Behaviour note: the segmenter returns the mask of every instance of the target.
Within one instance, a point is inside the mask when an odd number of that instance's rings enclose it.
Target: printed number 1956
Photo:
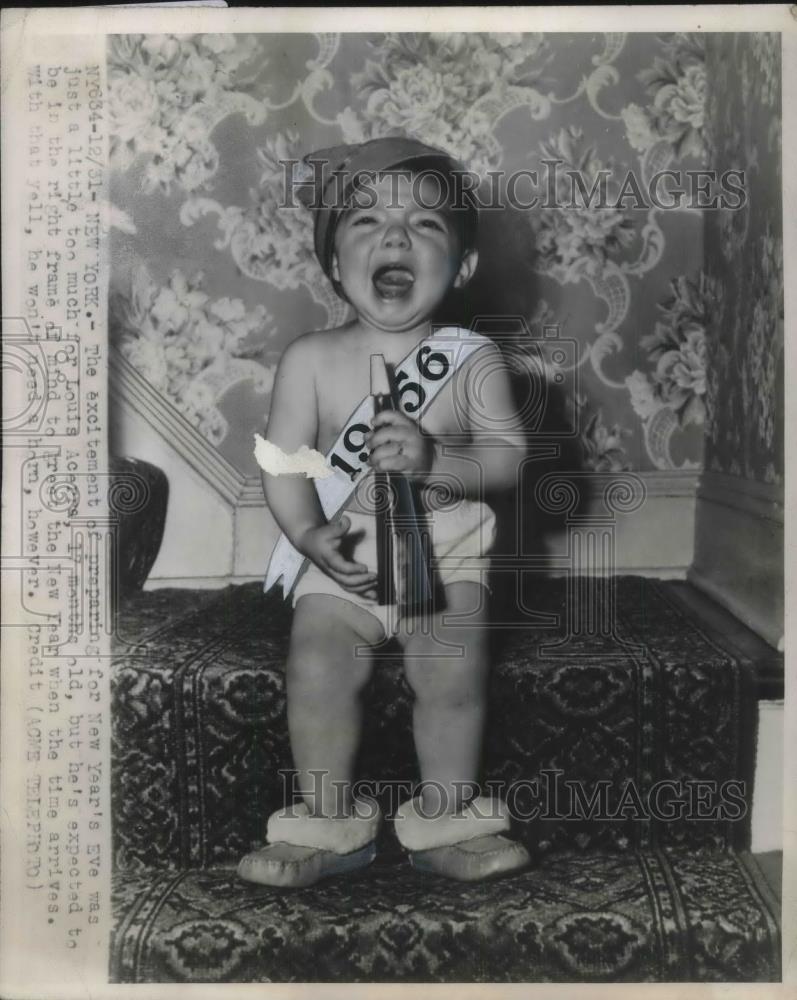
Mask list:
[[[362,472],[369,454],[364,449],[364,438],[371,428],[364,424],[356,423],[348,427],[343,437],[343,446],[350,455],[356,455],[360,464],[355,466],[348,462],[336,452],[331,455],[329,461],[331,466],[345,472],[354,482]],[[449,358],[441,352],[433,352],[431,347],[427,345],[420,348],[414,360],[421,378],[434,382],[444,379],[450,370],[451,364]],[[398,370],[395,377],[401,409],[408,414],[417,412],[423,405],[426,400],[426,391],[419,382],[408,381],[409,375],[402,370]],[[411,398],[404,398],[409,394]]]

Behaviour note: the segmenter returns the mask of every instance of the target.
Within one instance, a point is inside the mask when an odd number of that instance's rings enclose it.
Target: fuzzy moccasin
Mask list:
[[[419,799],[408,800],[398,808],[395,823],[395,830],[400,843],[409,851],[411,862],[418,870],[441,875],[460,881],[480,881],[501,876],[528,866],[531,859],[524,847],[502,835],[510,828],[510,818],[506,804],[500,799],[477,796],[460,813],[435,816],[423,813]]]
[[[310,816],[306,803],[302,802],[274,813],[268,821],[266,846],[245,856],[238,865],[238,874],[243,880],[279,887],[304,888],[328,876],[348,873],[369,865],[376,855],[375,842],[381,819],[379,807],[374,800],[364,798],[356,801],[352,816],[336,818]]]

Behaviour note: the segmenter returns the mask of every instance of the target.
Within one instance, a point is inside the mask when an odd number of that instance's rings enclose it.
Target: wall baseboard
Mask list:
[[[762,701],[758,705],[757,747],[753,791],[751,826],[751,849],[754,853],[783,850],[783,796],[784,790],[783,771],[784,703],[780,701]]]
[[[719,472],[706,471],[701,474],[697,487],[697,498],[701,500],[738,510],[755,517],[765,518],[781,525],[785,522],[783,508],[784,494],[783,485],[763,483]]]
[[[584,573],[585,576],[606,576],[610,575],[615,577],[630,576],[648,577],[663,580],[687,580],[688,566],[672,566],[650,565],[641,566],[635,565],[624,566],[617,564],[611,574],[600,574],[588,572]],[[544,575],[554,578],[560,578],[569,574],[566,570],[553,569]]]
[[[775,648],[782,649],[784,607],[783,578],[783,487],[752,482],[724,474],[707,472],[702,475],[697,493],[694,562],[687,575],[689,581],[723,606]]]
[[[228,503],[235,505],[253,481],[243,475],[221,456],[215,447],[168,402],[127,360],[117,349],[109,351],[109,380],[112,399],[121,401],[126,404],[169,444],[184,462]]]
[[[263,581],[265,573],[258,575],[240,575],[189,577],[165,577],[149,578],[142,588],[147,591],[172,587],[176,588],[219,589],[229,586]],[[640,567],[617,567],[612,575],[617,577],[629,575],[633,576],[650,577],[663,580],[687,580],[687,570],[665,566]],[[562,578],[567,574],[563,571],[552,570],[541,575],[547,578]]]
[[[188,589],[223,589],[229,586],[258,582],[263,583],[263,576],[231,576],[167,577],[149,578],[144,585],[143,590],[150,591],[169,588]]]
[[[782,618],[774,621],[771,613],[750,605],[750,593],[739,593],[726,583],[720,582],[692,567],[686,574],[686,580],[730,612],[744,624],[780,652],[784,650],[784,640]]]
[[[244,475],[227,462],[208,441],[163,398],[117,350],[110,351],[110,383],[118,452],[156,461],[170,480],[171,498],[165,541],[147,585],[148,589],[172,586],[218,587],[263,578],[269,554],[280,532],[266,506],[259,477]],[[645,485],[645,501],[637,511],[617,515],[614,574],[652,575],[664,579],[684,579],[693,557],[694,508],[698,477],[697,472],[674,470],[637,473]],[[558,550],[564,543],[561,538],[551,538],[551,545]]]

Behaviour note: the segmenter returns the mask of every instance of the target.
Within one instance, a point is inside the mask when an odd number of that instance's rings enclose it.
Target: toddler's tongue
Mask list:
[[[402,297],[410,291],[414,283],[414,275],[408,268],[398,265],[387,265],[378,269],[375,273],[372,280],[378,294],[383,298],[389,299]]]

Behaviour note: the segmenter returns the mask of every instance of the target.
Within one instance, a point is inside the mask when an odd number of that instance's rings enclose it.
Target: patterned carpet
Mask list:
[[[243,852],[263,843],[266,816],[283,801],[278,769],[290,767],[283,674],[291,611],[253,584],[220,591],[153,591],[128,599],[119,615],[113,683],[114,711],[113,778],[116,932],[111,976],[117,981],[529,981],[772,980],[778,978],[777,907],[744,850],[749,843],[749,816],[667,820],[635,816],[633,808],[613,818],[537,819],[519,823],[516,831],[536,856],[536,867],[520,877],[476,888],[453,885],[413,873],[388,836],[376,866],[360,877],[293,894],[239,884],[231,868]],[[518,783],[555,771],[590,788],[605,780],[611,812],[631,781],[645,803],[655,782],[746,781],[749,798],[755,734],[754,670],[674,601],[666,583],[638,578],[617,579],[618,635],[610,640],[573,637],[559,650],[565,606],[564,588],[553,582],[539,596],[540,625],[496,632],[484,779]],[[368,711],[359,772],[362,778],[410,782],[417,777],[411,737],[411,697],[396,657],[379,661],[367,693]]]
[[[388,982],[765,981],[777,978],[780,950],[775,906],[762,879],[742,854],[677,850],[553,856],[540,868],[504,881],[468,886],[417,873],[388,859],[355,878],[332,880],[310,889],[289,892],[242,884],[229,869],[118,875],[116,900],[120,918],[112,955],[112,980],[119,982]]]

